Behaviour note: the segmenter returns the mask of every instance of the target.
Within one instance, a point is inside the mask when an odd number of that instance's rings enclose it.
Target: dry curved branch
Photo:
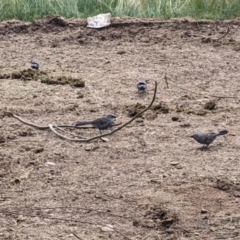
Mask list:
[[[24,124],[35,128],[41,130],[45,130],[49,129],[49,126],[39,126],[25,120],[24,120],[20,117],[10,112],[5,112],[5,113],[8,117],[12,117],[18,120]],[[94,128],[96,127],[90,126],[82,126],[66,125],[58,125],[54,127],[61,128],[72,128],[83,129]],[[123,124],[121,123],[116,123],[118,124],[114,124],[113,126],[117,126]]]
[[[50,128],[47,126],[39,126],[32,123],[24,120],[20,117],[9,112],[6,112],[7,115],[16,119],[25,124],[38,129],[41,130],[46,130]]]
[[[58,128],[58,129],[62,127],[62,128],[66,127],[71,128],[87,128],[85,127],[78,127],[70,125],[55,126],[52,124],[47,125],[49,126],[39,126],[32,123],[24,120],[20,117],[9,112],[6,112],[6,115],[13,117],[23,123],[32,127],[36,128],[40,130],[47,130],[49,129],[55,134],[61,138],[64,139],[71,141],[82,142],[88,142],[96,139],[101,138],[105,136],[111,135],[116,132],[120,130],[131,123],[132,122],[138,117],[148,110],[152,105],[155,100],[157,91],[157,82],[155,82],[155,87],[153,97],[151,102],[147,107],[137,114],[130,120],[116,129],[112,131],[109,133],[102,134],[91,138],[86,138],[78,136],[77,138],[70,138],[62,134],[61,134],[55,129],[53,128]],[[120,124],[115,124],[112,126],[116,126]]]
[[[83,142],[87,142],[100,138],[110,135],[111,135],[116,132],[120,130],[131,123],[132,122],[138,117],[140,116],[150,108],[155,100],[157,91],[157,82],[155,82],[155,85],[154,94],[151,102],[147,107],[137,114],[130,120],[118,128],[114,130],[109,133],[103,134],[86,139],[78,139],[70,138],[61,134],[55,130],[53,125],[51,124],[49,124],[49,128],[50,130],[61,138],[71,141]]]

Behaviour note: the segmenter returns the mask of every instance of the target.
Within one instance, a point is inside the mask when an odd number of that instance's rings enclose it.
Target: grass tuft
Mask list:
[[[16,19],[24,21],[31,21],[40,19],[48,15],[53,15],[53,14],[62,16],[66,18],[86,18],[101,13],[111,12],[113,16],[127,16],[145,18],[156,18],[167,19],[188,16],[197,19],[211,19],[215,20],[224,19],[232,19],[240,16],[240,0],[0,0],[0,21],[12,19]]]

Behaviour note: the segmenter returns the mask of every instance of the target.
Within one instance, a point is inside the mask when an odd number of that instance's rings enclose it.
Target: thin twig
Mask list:
[[[104,227],[107,226],[101,223],[96,223],[88,221],[83,221],[75,219],[70,219],[62,218],[52,217],[41,215],[37,215],[38,217],[42,217],[44,219],[57,220],[61,221],[76,222],[84,224],[94,225],[98,226],[102,226]],[[114,227],[108,226],[107,227],[111,229],[117,233],[121,235],[128,240],[132,240],[131,239],[121,232]],[[7,211],[9,210],[2,211],[0,210],[1,213],[16,215],[17,214],[18,216],[19,212],[17,211]],[[37,216],[30,214],[26,213],[22,213],[20,214],[25,216],[32,217],[36,218],[35,217]]]
[[[227,32],[222,35],[222,36],[217,39],[214,40],[217,41],[218,41],[225,37],[230,31],[230,28],[228,26],[227,31]]]
[[[167,85],[167,88],[169,88],[168,82],[166,74],[165,73],[165,77],[164,77],[166,85]]]
[[[49,124],[49,126],[50,130],[61,138],[71,141],[83,142],[87,142],[100,138],[110,135],[111,135],[116,132],[120,130],[131,123],[132,122],[138,117],[148,110],[152,105],[155,100],[157,91],[157,82],[155,82],[155,88],[153,97],[151,103],[147,107],[137,114],[130,120],[118,128],[114,130],[109,133],[102,134],[88,139],[77,139],[69,138],[59,133],[55,130],[53,125],[51,124]]]
[[[134,216],[130,216],[118,215],[113,213],[107,212],[110,210],[108,209],[95,209],[91,208],[75,207],[64,206],[58,207],[58,206],[56,207],[41,207],[29,208],[28,206],[27,210],[32,212],[34,211],[51,210],[59,210],[57,209],[64,210],[72,209],[77,210],[82,210],[90,212],[96,212],[96,214],[106,214],[110,216],[121,218],[125,218],[132,219],[136,217]],[[22,207],[14,208],[17,210],[14,210],[20,212],[22,211],[26,211],[26,208]],[[10,210],[6,209],[4,210],[8,211]],[[143,217],[142,215],[141,217]]]
[[[238,97],[228,96],[222,96],[214,95],[199,93],[197,93],[194,91],[189,90],[185,88],[179,86],[173,83],[168,80],[167,79],[166,74],[165,77],[165,81],[167,85],[168,88],[168,84],[170,84],[176,87],[185,91],[187,91],[198,95],[202,95],[210,97],[221,98],[236,98]]]
[[[72,232],[71,232],[77,239],[82,240],[84,239],[82,238],[80,238],[76,233]]]

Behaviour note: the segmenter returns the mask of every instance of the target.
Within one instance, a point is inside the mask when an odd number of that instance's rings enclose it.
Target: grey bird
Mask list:
[[[34,69],[38,70],[39,68],[39,64],[36,62],[32,61],[31,64],[31,68]]]
[[[206,145],[207,148],[218,136],[219,136],[227,134],[229,132],[226,130],[222,130],[217,133],[212,132],[206,133],[197,133],[190,136],[191,137],[199,143],[202,144]]]
[[[140,81],[137,83],[137,87],[138,91],[143,92],[145,92],[147,88],[147,85],[145,81]]]
[[[76,126],[91,125],[96,128],[97,128],[101,131],[102,130],[108,129],[113,125],[116,118],[116,116],[112,114],[109,114],[105,116],[92,121],[86,121],[82,122],[78,121],[75,125]]]

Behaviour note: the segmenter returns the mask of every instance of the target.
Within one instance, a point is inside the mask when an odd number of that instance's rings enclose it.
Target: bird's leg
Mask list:
[[[204,151],[208,149],[208,145],[204,145],[198,149],[200,149],[200,150]]]

